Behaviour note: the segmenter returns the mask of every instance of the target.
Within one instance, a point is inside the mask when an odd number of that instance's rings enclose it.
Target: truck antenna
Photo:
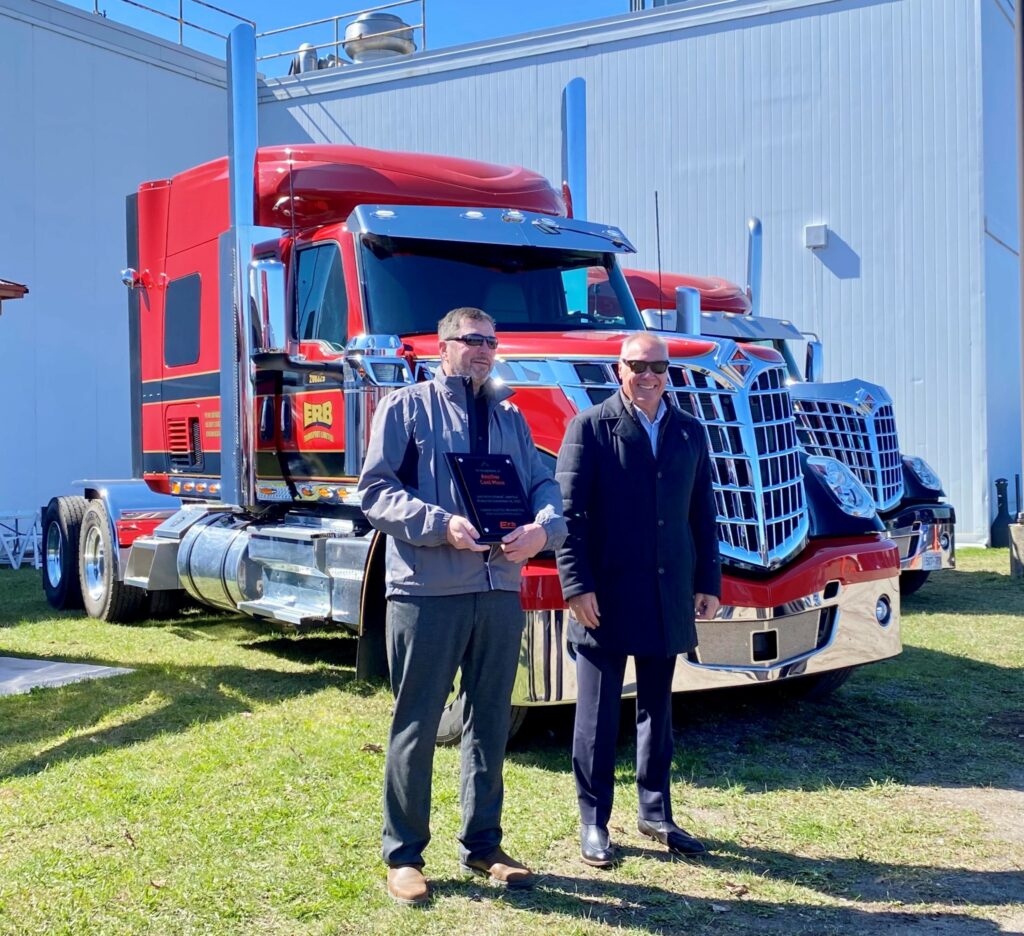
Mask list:
[[[664,330],[664,321],[665,311],[661,306],[663,294],[662,273],[661,247],[660,230],[660,216],[658,191],[654,190],[655,211],[657,267],[659,295],[659,314],[661,330]]]

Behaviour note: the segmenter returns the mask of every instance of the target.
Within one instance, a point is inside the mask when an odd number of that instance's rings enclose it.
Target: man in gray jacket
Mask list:
[[[542,550],[558,548],[566,534],[559,489],[536,449],[524,417],[508,399],[512,392],[490,380],[497,346],[493,319],[480,309],[462,308],[450,311],[438,325],[441,364],[433,380],[403,388],[385,397],[376,413],[359,489],[365,514],[375,528],[386,534],[387,650],[395,704],[385,767],[383,857],[389,868],[387,882],[389,896],[404,904],[423,904],[431,898],[421,855],[429,840],[430,789],[434,746],[441,714],[460,667],[464,702],[462,750],[460,857],[464,868],[508,887],[531,887],[535,876],[501,850],[502,767],[510,720],[510,703],[524,621],[519,597],[521,564]],[[484,545],[467,517],[444,454],[450,452],[506,454],[512,458],[535,519],[513,530],[497,546]]]

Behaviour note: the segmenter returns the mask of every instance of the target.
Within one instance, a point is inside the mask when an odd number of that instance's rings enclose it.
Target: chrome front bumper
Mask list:
[[[895,543],[899,550],[901,571],[934,571],[955,568],[955,515],[952,507],[943,504],[932,507],[909,508],[885,520],[887,537]]]
[[[723,607],[712,622],[698,622],[699,646],[693,653],[680,656],[673,680],[674,693],[741,686],[819,673],[890,658],[901,652],[898,576],[894,576],[846,585],[835,583],[826,590],[776,608]],[[512,702],[516,705],[531,706],[571,703],[577,699],[575,658],[565,639],[568,610],[528,611]],[[875,606],[884,595],[892,606],[889,623],[881,626],[876,619]],[[632,658],[627,665],[623,697],[636,695],[635,674]]]

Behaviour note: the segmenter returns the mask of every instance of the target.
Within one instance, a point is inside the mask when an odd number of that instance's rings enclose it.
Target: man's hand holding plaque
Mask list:
[[[522,563],[543,550],[547,541],[547,535],[543,528],[538,523],[529,523],[517,528],[502,539],[502,551],[508,560],[515,563]]]

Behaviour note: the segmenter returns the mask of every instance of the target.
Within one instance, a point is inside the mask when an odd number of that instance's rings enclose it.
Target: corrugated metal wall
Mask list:
[[[304,139],[443,153],[525,164],[557,180],[560,169],[560,93],[567,80],[580,75],[588,81],[590,217],[619,223],[642,249],[636,265],[652,268],[656,265],[654,191],[660,192],[663,269],[743,277],[745,218],[756,213],[765,223],[765,311],[820,333],[827,347],[827,378],[859,376],[887,385],[895,399],[905,450],[922,455],[939,470],[958,509],[961,541],[984,542],[988,533],[991,436],[1018,433],[1020,392],[990,378],[986,330],[997,332],[1017,311],[1005,304],[1012,288],[1007,263],[985,262],[983,194],[982,103],[999,115],[1003,96],[1012,94],[1012,74],[995,58],[982,89],[982,9],[1001,0],[727,0],[714,4],[661,10],[482,47],[444,51],[388,66],[271,83],[261,100],[262,142]],[[803,228],[810,223],[827,223],[832,234],[828,248],[814,253],[803,246]],[[1000,308],[985,305],[986,288],[1000,295]],[[1003,395],[998,408],[986,409],[998,386]],[[1000,461],[1009,461],[1008,444],[1000,446]]]
[[[995,514],[994,479],[1007,477],[1012,499],[1014,474],[1020,471],[1021,449],[1020,394],[1016,389],[1021,381],[1019,294],[1018,186],[1016,168],[1016,122],[1015,99],[1010,90],[1014,81],[1014,50],[1013,7],[1008,0],[983,0],[981,5],[982,99],[984,154],[984,299],[986,322],[987,413],[989,478],[987,507]],[[1011,512],[1023,508],[1011,501]]]
[[[4,201],[0,240],[0,276],[29,285],[30,295],[5,305],[0,327],[4,360],[0,372],[0,397],[4,402],[5,455],[0,460],[0,512],[35,509],[52,495],[68,491],[74,478],[130,476],[129,386],[126,290],[117,276],[125,263],[125,198],[142,180],[165,177],[226,149],[223,64],[64,5],[36,0],[0,0],[0,84],[4,89],[0,115],[5,137],[0,156]]]

